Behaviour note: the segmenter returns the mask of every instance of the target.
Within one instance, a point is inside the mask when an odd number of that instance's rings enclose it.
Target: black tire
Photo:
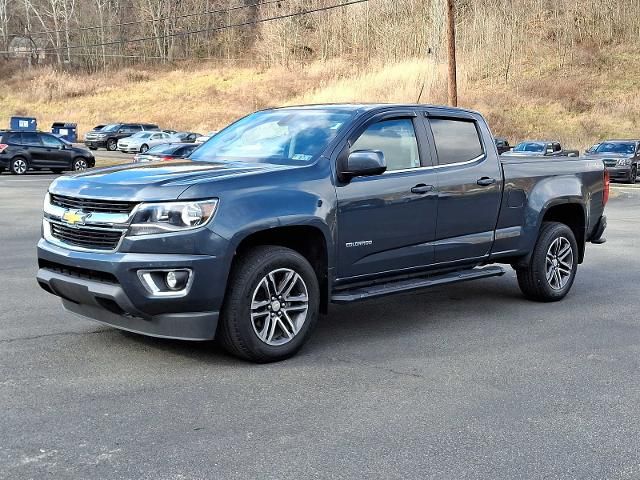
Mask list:
[[[0,174],[2,174],[5,170],[5,168],[4,167],[0,167]]]
[[[627,182],[630,184],[635,184],[637,179],[637,173],[638,173],[637,169],[637,165],[633,165],[630,170],[629,178],[628,178]]]
[[[149,146],[146,144],[142,144],[140,148],[140,153],[145,153],[149,150]]]
[[[25,175],[29,168],[28,162],[26,158],[19,156],[15,156],[11,161],[10,166],[10,170],[12,174],[19,175]]]
[[[89,169],[88,162],[85,158],[79,157],[77,157],[73,159],[72,164],[72,170],[75,171],[81,171],[86,170],[88,167]]]
[[[516,271],[519,286],[524,295],[531,300],[543,302],[551,302],[558,301],[564,298],[570,290],[575,279],[578,261],[578,249],[576,240],[572,231],[567,225],[556,222],[544,222],[542,226],[529,263],[527,267],[518,267]],[[565,239],[571,247],[571,268],[565,283],[559,289],[560,283],[553,287],[547,275],[548,271],[547,256],[552,245],[557,239]],[[556,278],[552,276],[552,282]]]
[[[115,139],[108,139],[106,143],[106,149],[109,151],[116,151],[117,149],[117,140]]]
[[[222,309],[218,334],[218,340],[227,351],[235,356],[258,363],[274,362],[288,358],[295,354],[305,343],[317,322],[320,299],[318,280],[315,271],[306,259],[294,250],[277,246],[260,246],[251,250],[240,259],[231,271],[224,305]],[[251,307],[256,294],[270,272],[279,271],[284,269],[297,273],[306,289],[308,304],[299,331],[289,340],[285,340],[282,329],[280,338],[288,342],[281,345],[271,345],[260,339],[251,314]],[[264,320],[263,327],[267,332],[267,322],[277,323],[278,319],[272,320],[274,307],[273,302],[264,306],[271,311]]]

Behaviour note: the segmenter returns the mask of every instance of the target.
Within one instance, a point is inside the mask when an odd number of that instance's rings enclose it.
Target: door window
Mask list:
[[[484,152],[477,128],[475,122],[470,120],[437,118],[430,118],[429,121],[433,134],[438,157],[438,161],[439,165],[445,165],[466,162],[477,158],[483,154]]]
[[[54,148],[58,148],[63,144],[58,139],[50,135],[42,135],[41,137],[42,143],[43,143],[45,147]]]
[[[420,167],[420,159],[417,141],[412,119],[395,119],[382,121],[369,126],[352,145],[350,151],[352,152],[360,150],[372,150],[381,151],[384,155],[387,166],[387,171],[401,170]]]
[[[42,146],[39,135],[37,133],[29,132],[23,132],[22,135],[22,144],[28,146]]]

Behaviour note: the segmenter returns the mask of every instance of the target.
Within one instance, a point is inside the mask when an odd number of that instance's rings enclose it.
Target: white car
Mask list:
[[[207,141],[213,136],[219,132],[217,131],[211,131],[204,135],[200,136],[195,139],[195,143],[197,144],[201,144],[206,142]]]
[[[119,150],[126,153],[143,153],[153,146],[172,142],[173,136],[167,133],[158,131],[143,131],[119,140],[117,144],[118,151]]]

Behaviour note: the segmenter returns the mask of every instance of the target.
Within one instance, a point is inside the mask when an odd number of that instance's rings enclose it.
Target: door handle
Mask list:
[[[480,186],[489,186],[495,183],[497,179],[488,177],[483,177],[477,180],[477,184]]]
[[[434,190],[434,186],[432,185],[419,184],[411,188],[411,192],[417,194],[425,194],[430,192]]]

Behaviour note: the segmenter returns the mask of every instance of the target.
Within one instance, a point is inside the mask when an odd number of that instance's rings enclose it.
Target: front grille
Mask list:
[[[88,199],[73,197],[61,196],[63,195],[50,194],[50,203],[53,205],[68,209],[74,209],[81,210],[86,213],[98,212],[99,213],[124,213],[129,214],[137,204],[133,202],[127,202],[107,200]]]
[[[124,232],[121,230],[75,227],[68,227],[61,224],[50,222],[51,236],[67,244],[73,245],[89,249],[102,250],[115,250]]]
[[[604,165],[608,167],[615,167],[617,164],[617,160],[604,160]]]
[[[43,259],[39,259],[39,267],[48,270],[65,275],[74,277],[84,279],[106,283],[116,284],[118,281],[116,277],[112,273],[98,271],[72,266],[65,265]]]

